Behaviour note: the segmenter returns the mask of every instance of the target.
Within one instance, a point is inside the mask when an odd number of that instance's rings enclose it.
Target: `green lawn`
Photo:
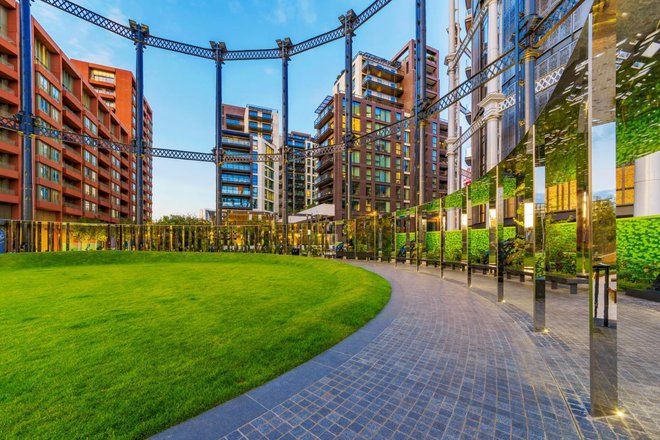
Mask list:
[[[66,254],[1,255],[0,259],[0,438],[142,438],[187,419],[272,379],[336,344],[375,316],[388,301],[390,288],[386,281],[370,272],[334,261],[270,255],[74,252]]]

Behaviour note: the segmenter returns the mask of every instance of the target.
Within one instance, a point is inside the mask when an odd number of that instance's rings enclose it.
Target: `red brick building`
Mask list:
[[[70,60],[39,24],[33,19],[34,112],[38,122],[53,128],[129,144],[134,134],[134,107],[135,85],[131,72],[104,66],[98,66]],[[83,145],[37,136],[34,142],[34,180],[35,220],[74,221],[85,219],[114,223],[135,218],[136,200],[135,159],[131,154],[95,149]],[[14,1],[0,0],[0,114],[13,117],[20,109],[19,58],[19,7]],[[21,138],[13,132],[0,128],[0,218],[20,219]],[[145,161],[144,200],[145,219],[150,219],[152,212],[152,161],[148,157]],[[152,142],[152,112],[145,101],[145,134],[147,146]]]
[[[415,43],[412,39],[388,60],[361,51],[353,60],[353,78],[354,102],[352,128],[355,135],[360,136],[413,115],[415,92]],[[353,152],[352,184],[353,216],[366,215],[375,212],[386,213],[418,204],[414,194],[413,169],[416,160],[414,150],[416,134],[412,126],[400,133],[382,138]],[[446,194],[447,184],[447,169],[446,152],[447,122],[442,120],[437,115],[430,119],[426,129],[426,147],[424,153],[425,180],[424,191],[425,200],[431,200]],[[347,210],[345,204],[346,152],[319,158],[317,169],[318,175],[316,185],[319,203],[332,203],[335,208],[335,219],[345,218]],[[333,95],[326,98],[318,107],[315,125],[317,133],[314,139],[320,146],[340,144],[344,141],[344,72],[337,79],[333,87]],[[426,62],[427,66],[427,96],[433,102],[439,94],[438,50],[427,46]]]

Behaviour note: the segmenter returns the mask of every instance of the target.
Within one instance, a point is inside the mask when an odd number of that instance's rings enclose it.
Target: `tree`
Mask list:
[[[211,225],[211,222],[207,220],[199,218],[193,215],[166,215],[155,221],[153,224],[158,225]]]

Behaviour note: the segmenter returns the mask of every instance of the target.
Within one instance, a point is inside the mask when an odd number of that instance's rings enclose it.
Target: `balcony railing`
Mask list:
[[[328,115],[334,115],[334,108],[332,105],[328,105],[319,115],[316,119],[314,123],[315,128],[319,128],[318,127]]]

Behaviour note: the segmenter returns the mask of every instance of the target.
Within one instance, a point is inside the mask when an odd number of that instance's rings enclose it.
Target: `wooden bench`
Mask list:
[[[518,269],[509,268],[505,268],[504,271],[506,275],[507,279],[511,279],[511,276],[514,275],[520,276],[519,277],[520,282],[525,282],[525,276],[529,276],[532,280],[534,275],[532,271],[526,271]]]
[[[488,273],[496,274],[497,268],[496,266],[487,264],[473,264],[471,265],[473,272],[476,270],[481,270],[483,274],[490,274]]]
[[[422,259],[421,258],[420,263],[424,263],[427,267],[432,266],[437,268],[439,266],[440,262],[439,260],[435,259]]]
[[[550,275],[546,274],[545,280],[551,282],[551,289],[555,290],[558,288],[558,284],[564,284],[569,286],[571,294],[577,294],[578,285],[583,284],[588,284],[588,279],[582,278],[572,277],[557,275]]]
[[[465,271],[466,267],[467,267],[467,263],[463,262],[458,262],[446,261],[442,263],[444,267],[450,267],[454,271],[456,267],[460,267],[461,271]]]

